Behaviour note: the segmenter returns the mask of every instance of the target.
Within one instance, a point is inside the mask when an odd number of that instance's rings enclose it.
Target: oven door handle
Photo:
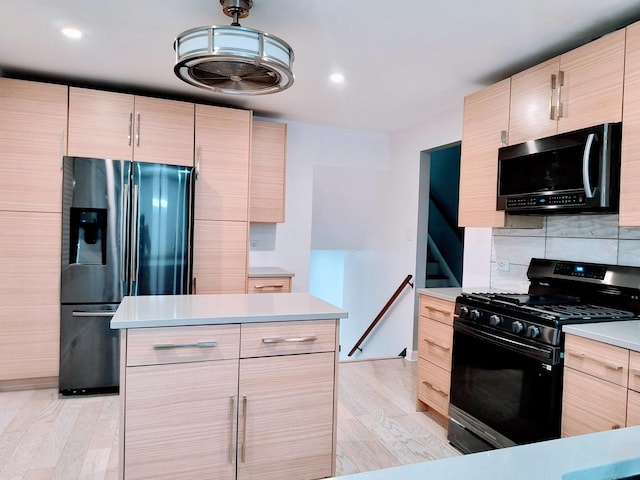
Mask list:
[[[517,353],[520,353],[530,357],[541,359],[552,363],[554,358],[552,349],[541,348],[537,347],[505,337],[494,334],[490,332],[483,331],[473,327],[470,327],[458,321],[454,321],[454,336],[456,330],[465,333],[469,335],[489,342],[500,347],[507,348]]]

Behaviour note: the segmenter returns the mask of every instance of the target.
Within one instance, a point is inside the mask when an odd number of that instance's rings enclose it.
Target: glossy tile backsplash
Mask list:
[[[529,283],[526,274],[530,259],[534,257],[611,264],[640,266],[640,228],[618,227],[618,215],[561,215],[544,217],[543,228],[537,229],[516,229],[494,228],[492,232],[491,277],[491,287],[517,292],[527,291]]]

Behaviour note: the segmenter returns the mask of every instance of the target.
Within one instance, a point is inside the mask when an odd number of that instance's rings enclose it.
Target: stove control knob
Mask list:
[[[527,329],[527,336],[530,338],[536,338],[536,337],[540,336],[540,328],[534,325],[530,325]]]
[[[462,306],[460,309],[460,316],[463,318],[469,318],[469,308],[465,306]]]
[[[500,325],[502,322],[502,318],[498,315],[495,314],[491,315],[489,319],[489,323],[490,325],[495,327]]]
[[[512,329],[513,333],[520,334],[524,329],[522,322],[518,321],[516,321],[512,323]]]
[[[480,319],[481,317],[481,315],[479,311],[475,309],[471,311],[471,319],[476,321]]]

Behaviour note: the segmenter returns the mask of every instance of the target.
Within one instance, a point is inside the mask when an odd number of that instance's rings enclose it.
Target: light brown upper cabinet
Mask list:
[[[284,222],[286,143],[287,125],[282,123],[267,122],[254,120],[252,130],[250,189],[250,222],[256,222],[273,223]]]
[[[505,220],[505,213],[496,210],[497,167],[498,149],[506,142],[506,135],[509,125],[509,110],[510,80],[506,79],[468,96],[464,100],[464,112],[460,167],[459,226],[492,227],[503,227]]]
[[[249,165],[252,115],[251,111],[202,105],[196,105],[195,141],[196,145],[196,175],[195,218],[203,220],[225,220],[248,221]]]
[[[509,141],[511,145],[608,122],[620,122],[622,118],[623,81],[625,66],[625,30],[622,29],[512,76],[511,81],[511,106],[509,128]]]
[[[62,157],[66,152],[67,104],[68,86],[58,85],[4,78],[0,78],[0,162],[2,166],[2,175],[0,175],[0,210],[60,213],[61,209]]]
[[[193,103],[124,94],[112,92],[70,87],[69,96],[69,145],[68,152],[70,156],[105,158],[192,166],[194,153],[194,107]]]
[[[640,226],[640,180],[640,23],[635,23],[627,28],[625,73],[624,86],[624,101],[621,170],[619,226]]]

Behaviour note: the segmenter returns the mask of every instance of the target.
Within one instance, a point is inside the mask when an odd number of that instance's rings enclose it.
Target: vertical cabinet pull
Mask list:
[[[229,453],[229,464],[233,464],[234,457],[233,453],[235,449],[234,434],[234,428],[235,424],[234,420],[235,406],[235,396],[230,396],[230,430]]]
[[[65,134],[64,128],[62,131],[61,129],[60,140],[60,167],[61,171],[63,169],[64,151],[64,132]]]
[[[557,114],[557,118],[559,119],[564,116],[563,111],[563,105],[561,101],[562,88],[564,85],[564,73],[563,71],[559,71],[558,76],[558,82],[557,105],[556,110]]]
[[[133,113],[131,110],[129,113],[129,120],[128,137],[127,135],[128,141],[128,146],[131,146],[132,144],[132,140],[133,120]]]
[[[200,173],[201,155],[202,146],[198,144],[196,154],[195,175],[195,179],[198,180],[199,178]]]
[[[556,88],[557,80],[556,74],[552,74],[551,76],[550,93],[549,108],[549,112],[550,120],[556,120],[556,113],[555,111],[556,107],[553,102],[554,92]]]
[[[136,125],[136,146],[139,147],[140,145],[140,138],[141,124],[140,126],[141,121],[141,117],[140,112],[137,112]]]
[[[246,441],[247,419],[247,397],[243,395],[243,423],[242,432],[241,455],[241,462],[245,462]]]
[[[500,145],[503,146],[507,146],[508,139],[507,138],[507,131],[505,130],[501,130],[500,135]]]

